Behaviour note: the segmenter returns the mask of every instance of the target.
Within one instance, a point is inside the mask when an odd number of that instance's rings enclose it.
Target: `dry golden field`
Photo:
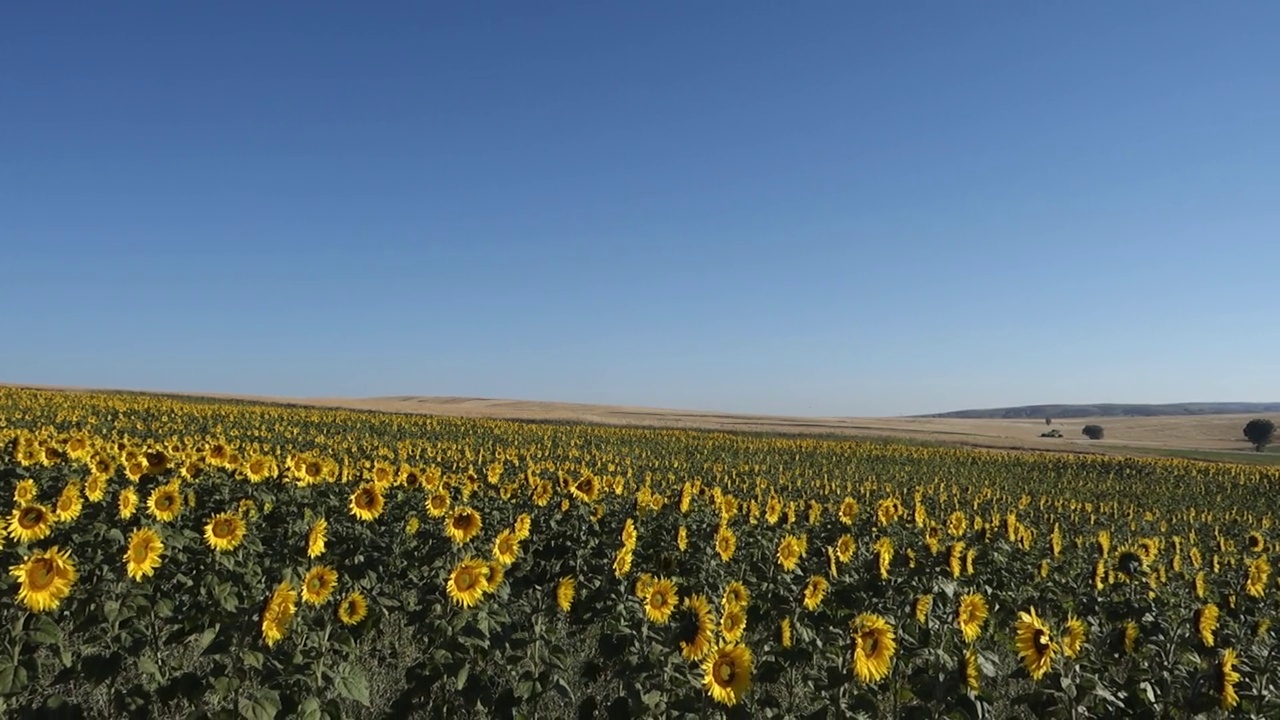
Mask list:
[[[290,398],[198,393],[202,396],[390,412],[462,417],[631,426],[797,434],[842,435],[865,438],[893,438],[954,443],[979,447],[1113,453],[1181,451],[1232,452],[1253,455],[1241,432],[1246,422],[1256,416],[1240,414],[1138,417],[1073,418],[1054,421],[1053,426],[1066,436],[1057,440],[1038,437],[1048,429],[1042,420],[881,417],[800,417],[557,402],[454,397],[400,396],[368,398]],[[1081,427],[1093,422],[1106,429],[1106,439],[1092,442],[1081,435]],[[1280,413],[1267,416],[1280,424]]]

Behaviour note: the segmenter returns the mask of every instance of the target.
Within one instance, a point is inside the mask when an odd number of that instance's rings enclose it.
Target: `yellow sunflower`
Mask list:
[[[829,587],[828,581],[824,578],[820,576],[812,576],[806,585],[803,591],[803,603],[805,608],[810,611],[815,611],[820,607]]]
[[[314,559],[325,553],[328,523],[323,517],[314,522],[309,530],[307,540],[307,554],[309,558]]]
[[[7,528],[10,536],[20,543],[27,543],[36,542],[45,538],[52,532],[54,521],[53,515],[49,508],[39,504],[28,504],[19,507],[15,507],[10,517]]]
[[[687,551],[688,543],[688,535],[686,526],[682,525],[678,527],[676,543],[678,549],[681,553]]]
[[[127,574],[134,580],[139,582],[145,577],[152,575],[161,563],[161,555],[164,550],[164,544],[156,532],[148,528],[140,528],[133,531],[129,539],[127,550],[124,558]]]
[[[356,488],[350,497],[349,504],[350,513],[360,521],[371,522],[380,516],[385,506],[385,502],[380,487],[374,483],[364,483]]]
[[[571,610],[576,594],[576,579],[571,576],[561,577],[556,586],[555,593],[557,606],[561,612],[567,613]]]
[[[1235,648],[1229,648],[1224,651],[1219,664],[1217,675],[1221,709],[1232,710],[1239,702],[1239,698],[1235,688],[1242,678],[1240,674],[1235,668],[1238,658]]]
[[[35,481],[29,478],[25,478],[17,483],[14,493],[14,500],[16,504],[21,505],[34,503],[38,495],[38,489]]]
[[[703,683],[709,695],[717,702],[727,706],[737,705],[744,697],[751,685],[753,657],[749,647],[736,643],[729,643],[710,650],[705,656],[702,667],[703,673]]]
[[[122,490],[118,497],[118,505],[119,517],[124,520],[132,518],[138,506],[139,501],[136,489],[129,487]]]
[[[1055,647],[1048,627],[1036,614],[1035,608],[1031,607],[1028,612],[1019,612],[1014,627],[1016,649],[1023,665],[1033,680],[1040,680],[1051,668]]]
[[[523,513],[516,518],[514,526],[514,531],[517,541],[523,542],[530,537],[532,521],[531,516],[527,513]]]
[[[853,645],[853,671],[860,681],[869,684],[877,684],[887,677],[891,670],[893,657],[896,650],[896,636],[892,627],[886,619],[878,615],[870,613],[864,613],[857,616],[852,623]]]
[[[77,572],[73,561],[68,551],[61,550],[57,545],[42,551],[37,551],[26,557],[22,563],[12,566],[9,573],[18,581],[18,600],[26,605],[31,612],[45,612],[55,609],[68,596],[77,577]]]
[[[513,564],[518,557],[520,552],[519,543],[513,530],[503,530],[494,541],[493,558],[505,567]]]
[[[1266,555],[1261,555],[1249,562],[1248,573],[1245,586],[1246,593],[1251,597],[1260,598],[1264,596],[1269,577],[1271,573],[1271,566]]]
[[[661,578],[656,580],[648,590],[645,599],[645,609],[646,617],[652,622],[659,625],[666,624],[679,602],[679,597],[677,587],[671,579]]]
[[[487,571],[487,564],[480,560],[469,557],[458,564],[451,573],[447,583],[447,592],[451,599],[461,607],[470,608],[478,603],[486,590],[485,575]]]
[[[445,524],[445,531],[449,538],[456,544],[461,545],[467,542],[480,532],[483,523],[480,514],[474,509],[467,507],[460,507],[454,510]]]
[[[788,648],[792,647],[793,641],[793,631],[791,617],[784,617],[780,622],[780,643],[784,648]]]
[[[430,496],[426,502],[426,512],[432,517],[442,517],[447,513],[451,506],[451,498],[448,492],[443,489],[439,489]]]
[[[204,536],[206,544],[212,549],[219,552],[227,552],[233,550],[241,544],[246,534],[246,526],[244,520],[236,513],[224,512],[211,517],[204,527]]]
[[[735,554],[737,542],[736,534],[726,525],[722,524],[718,528],[715,539],[716,552],[723,562],[729,562]]]
[[[1215,636],[1220,614],[1219,608],[1214,603],[1209,603],[1197,610],[1197,630],[1202,643],[1207,648],[1213,648],[1215,641]]]
[[[338,619],[345,625],[353,626],[361,622],[368,615],[368,603],[362,591],[357,590],[348,594],[339,604],[337,610]]]
[[[856,549],[856,542],[851,535],[846,534],[839,537],[835,545],[836,556],[840,562],[845,563],[850,561]]]
[[[961,670],[962,678],[967,689],[972,693],[976,693],[980,692],[980,680],[981,674],[976,651],[973,647],[969,647],[966,651],[963,657]]]
[[[106,494],[108,487],[108,482],[107,478],[96,474],[90,476],[85,483],[85,496],[91,502],[98,503],[105,499]]]
[[[777,561],[784,571],[791,572],[796,569],[804,553],[804,545],[801,538],[794,535],[787,535],[780,541],[777,552]]]
[[[934,598],[932,594],[925,594],[918,597],[913,604],[913,614],[917,622],[923,624],[927,623],[928,617],[933,605]]]
[[[327,601],[336,588],[338,581],[338,575],[335,569],[323,565],[319,565],[309,570],[302,581],[301,594],[303,601],[311,605],[320,605]]]
[[[681,617],[678,635],[681,654],[686,660],[693,661],[701,660],[710,651],[714,636],[715,621],[712,612],[710,603],[704,595],[690,595],[684,599],[682,606],[684,612]]]
[[[58,499],[54,509],[54,521],[60,523],[67,523],[73,521],[81,514],[83,507],[83,500],[81,494],[79,481],[71,481],[65,487]]]
[[[738,642],[744,634],[747,620],[745,607],[734,606],[725,608],[721,618],[720,627],[721,634],[727,642]]]
[[[275,589],[269,598],[262,615],[261,624],[262,636],[268,647],[273,647],[284,637],[296,612],[298,595],[296,591],[288,581],[282,581]]]
[[[634,593],[636,597],[645,600],[657,579],[649,573],[643,573],[638,576],[634,586]]]
[[[842,502],[838,514],[840,522],[845,525],[852,525],[856,519],[859,510],[859,506],[857,502],[851,498],[845,497]]]
[[[738,608],[744,609],[749,605],[750,599],[750,593],[744,584],[738,581],[732,581],[726,586],[722,600],[722,605],[723,609]]]
[[[964,638],[969,643],[973,643],[981,634],[983,624],[990,613],[986,599],[981,594],[969,594],[962,597],[959,606],[957,616],[957,623],[961,630]]]
[[[1084,623],[1073,614],[1069,614],[1062,635],[1062,647],[1064,655],[1071,658],[1077,657],[1080,653],[1087,638],[1087,629]]]
[[[170,483],[156,487],[148,497],[148,512],[156,519],[162,522],[169,522],[175,519],[181,511],[183,500],[179,488],[176,483]]]

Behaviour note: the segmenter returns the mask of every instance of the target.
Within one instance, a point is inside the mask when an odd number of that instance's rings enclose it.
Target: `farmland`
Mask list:
[[[1271,563],[1280,468],[1180,459],[1023,452],[795,437],[756,437],[687,429],[545,424],[189,398],[0,389],[0,489],[7,499],[4,588],[0,588],[0,708],[7,717],[27,713],[125,717],[915,717],[1110,717],[1275,716],[1277,583]]]

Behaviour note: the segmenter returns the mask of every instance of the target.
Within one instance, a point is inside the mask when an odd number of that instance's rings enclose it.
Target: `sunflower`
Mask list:
[[[692,595],[685,598],[682,604],[683,613],[679,625],[678,638],[682,656],[689,661],[701,660],[710,651],[714,636],[715,621],[712,612],[710,603],[704,595]]]
[[[931,609],[933,605],[933,594],[926,594],[918,597],[913,605],[913,613],[916,620],[922,624],[926,624]]]
[[[181,510],[183,500],[178,485],[173,482],[155,487],[148,498],[148,512],[156,519],[162,522],[169,522],[175,519]]]
[[[574,577],[570,576],[565,576],[560,579],[557,584],[555,590],[555,595],[557,606],[561,612],[566,613],[570,612],[576,593],[576,581]]]
[[[824,578],[820,576],[812,576],[806,585],[803,591],[803,603],[805,608],[810,611],[815,611],[820,607],[829,587],[828,581]]]
[[[29,478],[25,478],[17,483],[13,496],[16,504],[21,505],[34,503],[38,493],[38,489],[35,481]]]
[[[549,503],[553,496],[553,489],[551,484],[545,480],[539,482],[534,488],[532,494],[532,499],[535,505],[539,507],[544,507]]]
[[[784,617],[780,622],[780,643],[784,648],[788,648],[792,647],[793,641],[792,622],[790,617]]]
[[[46,506],[38,504],[27,504],[19,507],[15,507],[10,517],[7,527],[10,536],[20,543],[27,543],[36,542],[45,538],[53,531],[54,517],[51,511]]]
[[[77,577],[77,572],[73,561],[68,551],[61,550],[57,545],[42,551],[37,551],[26,557],[22,563],[12,566],[9,573],[18,580],[18,600],[26,605],[30,611],[39,613],[55,609],[68,596]]]
[[[1270,563],[1266,555],[1260,555],[1249,563],[1247,579],[1245,585],[1245,591],[1251,597],[1262,598],[1265,593],[1266,588],[1271,571]]]
[[[852,499],[847,497],[843,499],[838,512],[838,516],[841,523],[845,525],[852,525],[856,519],[859,509],[858,503]]]
[[[896,646],[895,631],[885,618],[875,614],[864,613],[857,616],[852,623],[853,647],[853,671],[860,681],[869,684],[878,683],[889,675]]]
[[[468,507],[459,507],[453,511],[445,524],[445,532],[454,543],[459,545],[464,544],[478,534],[482,526],[482,519],[478,512]]]
[[[337,610],[338,619],[345,625],[353,626],[361,622],[368,615],[368,603],[362,591],[357,590],[348,594],[339,604]]]
[[[733,706],[739,703],[750,688],[753,658],[749,648],[736,642],[710,649],[703,661],[703,683],[708,693],[715,701],[728,706]]]
[[[1131,655],[1135,652],[1140,633],[1140,629],[1137,623],[1131,620],[1127,620],[1123,625],[1121,629],[1121,638],[1123,649],[1126,654]]]
[[[451,498],[447,490],[439,489],[430,496],[426,502],[426,512],[432,517],[441,517],[445,515],[451,506]]]
[[[720,621],[720,630],[721,634],[727,642],[738,642],[744,634],[746,626],[746,608],[736,606],[725,608]]]
[[[1250,532],[1246,538],[1246,546],[1249,551],[1254,552],[1261,552],[1266,549],[1266,544],[1265,540],[1261,534],[1257,532]]]
[[[505,567],[513,564],[518,557],[520,552],[519,543],[513,530],[503,530],[494,541],[493,558]]]
[[[131,518],[136,511],[139,503],[138,495],[135,489],[131,487],[127,487],[122,490],[118,497],[118,507],[119,517],[123,520],[127,520]]]
[[[649,573],[641,573],[636,580],[634,587],[634,592],[636,597],[642,600],[646,599],[656,580],[654,576]]]
[[[1055,647],[1047,625],[1036,614],[1035,608],[1031,607],[1028,613],[1020,611],[1014,626],[1015,634],[1015,646],[1023,665],[1033,680],[1039,680],[1050,670]]]
[[[722,600],[722,608],[727,611],[732,608],[738,608],[745,609],[748,605],[750,601],[750,592],[742,582],[738,581],[732,581],[726,586]]]
[[[253,483],[260,483],[279,474],[276,459],[272,457],[264,455],[254,455],[243,467],[243,471],[248,480]]]
[[[614,571],[615,577],[621,578],[625,576],[630,570],[633,558],[633,550],[625,545],[618,550],[612,567]]]
[[[718,529],[716,534],[715,541],[716,551],[723,562],[729,562],[735,553],[737,544],[737,539],[736,535],[727,525],[721,524]]]
[[[309,558],[313,559],[318,557],[324,553],[326,548],[328,523],[323,517],[314,522],[308,532],[307,539],[307,554]]]
[[[532,518],[528,513],[521,513],[516,519],[513,529],[517,541],[523,542],[530,536],[531,532]]]
[[[204,527],[204,536],[206,544],[212,549],[219,552],[228,552],[239,546],[245,537],[246,527],[244,520],[236,513],[224,512],[211,517]]]
[[[385,502],[380,487],[374,483],[364,483],[356,488],[350,497],[349,503],[350,513],[359,520],[366,522],[371,522],[380,516],[385,506]]]
[[[496,561],[485,562],[480,572],[484,587],[484,593],[492,593],[497,591],[501,584],[505,576],[505,566]]]
[[[1207,648],[1213,648],[1215,640],[1215,632],[1217,628],[1220,612],[1218,607],[1214,603],[1209,603],[1197,610],[1196,617],[1197,630],[1202,643]]]
[[[964,638],[968,643],[972,643],[981,635],[982,626],[989,614],[988,602],[981,594],[969,594],[962,597],[960,603],[957,615],[957,623],[961,630]]]
[[[420,529],[421,523],[420,519],[415,515],[411,515],[406,522],[404,531],[406,535],[411,536],[416,535]]]
[[[665,578],[659,578],[653,583],[645,597],[645,609],[646,617],[653,623],[662,625],[667,623],[679,602],[679,597],[676,584],[672,580]]]
[[[965,545],[962,541],[958,541],[951,544],[949,548],[948,559],[948,566],[950,573],[953,578],[959,578],[963,570],[963,562]]]
[[[596,500],[600,487],[595,476],[589,473],[587,473],[569,486],[570,493],[576,498],[585,503],[591,503]]]
[[[60,523],[67,523],[73,521],[81,514],[83,507],[83,500],[81,495],[79,482],[71,481],[65,487],[59,497],[54,508],[54,521]]]
[[[447,584],[447,592],[451,599],[459,606],[469,608],[477,604],[486,590],[486,584],[484,575],[487,570],[487,565],[483,561],[469,557],[458,564],[451,572]]]
[[[1062,635],[1062,651],[1067,657],[1074,658],[1080,654],[1087,636],[1087,629],[1084,623],[1073,614],[1070,614],[1065,624]]]
[[[962,659],[961,675],[965,686],[971,693],[976,693],[980,692],[980,678],[981,676],[977,653],[973,647],[969,647],[965,652]]]
[[[124,558],[127,573],[133,580],[141,582],[144,577],[152,575],[161,563],[161,555],[164,550],[164,545],[158,534],[153,530],[146,528],[140,528],[133,531],[129,539],[127,550]]]
[[[791,572],[796,569],[804,553],[802,539],[794,535],[787,535],[780,541],[777,552],[777,561],[784,571]]]
[[[1217,676],[1219,693],[1221,698],[1220,705],[1224,710],[1231,710],[1240,702],[1235,689],[1236,685],[1242,679],[1240,673],[1234,669],[1238,661],[1238,657],[1235,648],[1229,648],[1224,651],[1219,664]]]
[[[312,605],[320,605],[327,601],[337,587],[338,577],[337,571],[325,565],[319,565],[309,570],[303,579],[301,589],[302,601]]]
[[[836,555],[840,562],[845,563],[850,561],[856,549],[856,542],[851,535],[846,534],[839,537],[836,543]]]
[[[288,581],[282,581],[275,589],[268,600],[261,619],[261,630],[263,639],[269,647],[273,647],[283,638],[296,612],[298,595]]]
[[[633,518],[627,518],[624,524],[621,536],[622,542],[624,547],[630,549],[634,549],[636,543],[638,538],[638,533]]]
[[[99,503],[105,498],[108,487],[108,482],[106,477],[95,474],[85,480],[85,496],[90,502]]]
[[[682,525],[678,528],[676,543],[678,549],[681,553],[687,551],[688,543],[688,535],[686,526]]]

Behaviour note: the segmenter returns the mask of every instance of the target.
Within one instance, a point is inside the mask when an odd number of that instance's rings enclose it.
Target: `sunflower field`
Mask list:
[[[1280,580],[1271,571],[1280,470],[1269,467],[1113,457],[412,416],[122,393],[76,393],[0,388],[0,547],[5,569],[0,595],[0,713],[3,717],[178,718],[730,717],[795,718],[1099,718],[1280,717],[1280,653],[1273,621],[1280,610]]]

